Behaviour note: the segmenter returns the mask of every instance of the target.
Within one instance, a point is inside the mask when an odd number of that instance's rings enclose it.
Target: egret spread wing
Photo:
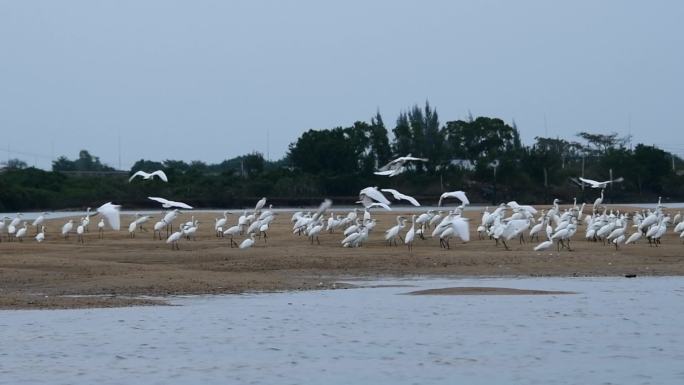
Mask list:
[[[589,185],[593,188],[598,188],[602,184],[594,180],[588,179],[581,177],[577,178],[584,183]]]
[[[469,228],[468,221],[463,218],[459,217],[455,217],[452,221],[452,226],[457,234],[463,241],[468,242],[470,239],[470,233]]]
[[[459,199],[462,203],[466,205],[470,204],[470,203],[467,197],[463,191],[455,191],[451,192],[446,192],[441,195],[439,201],[438,206],[441,206],[442,200],[448,198],[455,198]]]
[[[362,189],[359,194],[360,198],[363,194],[364,195],[378,202],[383,203],[387,205],[390,205],[390,203],[384,195],[374,187],[368,187],[363,189]]]
[[[144,178],[148,177],[148,174],[145,172],[140,170],[136,172],[129,178],[129,184],[135,177],[139,176],[141,176]]]
[[[154,171],[151,175],[155,175],[159,177],[159,178],[165,182],[168,182],[168,179],[166,174],[161,170],[156,170],[158,171]]]
[[[366,208],[379,207],[381,207],[385,209],[385,210],[392,211],[392,209],[387,205],[383,203],[377,202],[373,203],[369,204],[371,205],[366,206]]]
[[[404,200],[409,201],[412,205],[416,206],[420,206],[420,203],[414,198],[410,196],[403,194],[396,190],[392,189],[381,189],[382,192],[386,192],[391,193],[396,200]]]
[[[374,172],[375,175],[384,176],[392,176],[392,174],[396,171],[394,170],[384,170],[382,171],[378,171]]]
[[[175,207],[188,209],[192,209],[193,207],[186,204],[182,202],[179,202],[173,201],[158,197],[149,197],[147,198],[158,202],[162,204],[162,206],[166,208]]]
[[[120,205],[115,205],[110,202],[108,202],[98,208],[97,212],[104,216],[107,220],[112,229],[117,231],[120,230]]]

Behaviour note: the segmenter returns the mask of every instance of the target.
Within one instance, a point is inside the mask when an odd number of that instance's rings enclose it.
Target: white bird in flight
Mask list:
[[[97,212],[104,216],[112,229],[116,231],[120,231],[120,211],[121,205],[115,205],[110,202],[108,202],[97,208]]]
[[[416,206],[420,206],[420,203],[414,198],[410,196],[403,194],[398,191],[394,189],[381,189],[382,192],[387,192],[393,195],[394,199],[397,200],[405,200],[409,202],[413,205]]]
[[[375,187],[366,187],[359,192],[359,201],[366,207],[373,203],[372,201],[376,201],[382,203],[386,205],[391,205],[390,201]]]
[[[443,199],[450,198],[456,198],[460,200],[464,205],[466,205],[471,204],[463,191],[454,191],[450,192],[446,192],[441,195],[437,206],[441,206],[442,204]]]
[[[140,170],[136,172],[129,178],[129,184],[135,177],[140,176],[146,180],[153,179],[154,175],[155,176],[159,177],[162,181],[167,182],[168,182],[168,180],[167,176],[162,170],[158,170],[151,173],[148,173]]]
[[[182,202],[173,201],[158,197],[148,197],[148,199],[161,203],[164,208],[178,207],[179,208],[192,209],[193,207],[186,204]]]
[[[592,188],[599,188],[604,189],[609,184],[615,182],[619,182],[617,183],[624,181],[624,180],[623,176],[613,180],[603,181],[601,182],[593,180],[580,177],[578,179],[582,182],[588,185]]]
[[[373,174],[384,176],[389,176],[391,177],[400,174],[406,170],[405,163],[412,161],[428,162],[428,158],[420,158],[414,157],[409,154],[409,155],[402,157],[397,158],[389,162]]]

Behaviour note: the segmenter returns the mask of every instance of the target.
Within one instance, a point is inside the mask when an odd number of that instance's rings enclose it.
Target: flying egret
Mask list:
[[[408,162],[414,161],[421,162],[426,162],[429,160],[426,158],[421,158],[413,157],[410,153],[406,156],[397,158],[389,162],[385,165],[380,168],[374,174],[378,175],[387,176],[395,176],[405,171],[407,169],[404,165]]]
[[[133,174],[129,179],[129,184],[135,177],[140,176],[145,180],[149,180],[154,178],[152,177],[156,176],[158,177],[163,181],[168,183],[168,179],[166,174],[161,170],[158,170],[151,173],[149,173],[142,171],[138,171]]]
[[[454,191],[450,192],[446,192],[441,195],[438,203],[438,207],[442,205],[442,201],[447,198],[456,198],[460,200],[464,205],[466,205],[470,204],[470,203],[466,195],[463,191]]]
[[[394,199],[397,200],[405,200],[411,203],[412,205],[416,206],[420,206],[420,203],[414,198],[408,195],[403,194],[398,191],[394,189],[381,189],[382,192],[387,192],[393,195]]]
[[[157,197],[148,197],[148,199],[161,203],[163,208],[177,208],[192,209],[193,207],[189,205],[182,202],[168,200],[163,198]]]
[[[377,187],[367,187],[359,191],[359,199],[364,205],[366,207],[374,201],[384,204],[388,206],[392,203],[379,191]]]
[[[592,188],[599,188],[604,189],[606,188],[608,184],[616,182],[618,183],[624,181],[624,178],[620,177],[614,180],[602,181],[601,182],[593,180],[580,177],[578,179]]]
[[[97,212],[104,216],[112,229],[116,231],[120,231],[120,211],[121,205],[115,205],[110,202],[108,202],[97,208]]]

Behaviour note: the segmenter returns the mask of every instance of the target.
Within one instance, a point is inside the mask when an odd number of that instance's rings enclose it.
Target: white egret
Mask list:
[[[234,244],[237,248],[239,245],[234,241],[233,237],[239,234],[241,230],[240,226],[238,224],[227,229],[223,232],[223,236],[228,235],[230,236],[230,244],[231,248],[232,248]]]
[[[138,176],[142,177],[144,180],[148,180],[153,179],[154,175],[158,177],[163,181],[168,183],[168,179],[166,174],[162,170],[158,170],[153,172],[149,173],[142,171],[138,171],[133,174],[129,179],[129,183],[135,178]]]
[[[602,188],[600,197],[596,199],[593,205],[593,211],[595,212],[600,205],[602,204],[604,197],[604,188],[603,190]]]
[[[391,246],[393,241],[396,247],[396,238],[399,237],[403,241],[404,241],[399,233],[401,229],[405,227],[405,222],[406,218],[402,216],[397,216],[397,225],[396,225],[385,231],[384,239],[389,242],[387,244]]]
[[[248,238],[242,241],[239,247],[240,249],[244,249],[251,248],[255,243],[255,235],[254,233],[250,233]]]
[[[216,235],[217,237],[221,237],[223,236],[223,232],[218,230],[219,228],[223,228],[226,224],[228,219],[229,210],[225,210],[223,213],[223,218],[216,218],[215,221],[215,226],[214,224]]]
[[[28,225],[26,221],[24,221],[23,226],[23,227],[17,230],[16,233],[15,238],[22,242],[24,237],[26,236],[27,230]]]
[[[73,229],[74,221],[75,220],[71,219],[69,221],[62,226],[61,233],[65,240],[66,239],[67,239],[69,234],[72,230]]]
[[[377,187],[367,187],[359,191],[359,201],[363,203],[365,207],[369,206],[374,201],[384,204],[388,206],[392,203],[379,191]]]
[[[81,224],[78,225],[76,230],[77,236],[77,241],[80,243],[84,243],[84,236],[85,228],[81,220]]]
[[[41,227],[41,231],[35,236],[35,240],[39,243],[43,242],[45,239],[45,227],[43,224]]]
[[[599,188],[604,189],[606,188],[608,184],[615,182],[621,182],[625,179],[621,177],[613,180],[603,181],[601,181],[601,182],[593,180],[580,177],[578,179],[592,188]]]
[[[441,195],[438,203],[438,207],[442,205],[442,201],[447,198],[456,198],[460,200],[464,205],[466,205],[470,204],[470,203],[466,195],[463,191],[454,191],[450,192],[446,192]]]
[[[98,226],[98,236],[101,240],[102,239],[104,234],[105,224],[104,218],[101,218],[99,222],[97,226]]]
[[[40,226],[44,223],[45,219],[45,217],[49,215],[49,213],[48,212],[44,212],[36,218],[33,222],[31,226],[35,228],[37,233],[41,227]]]
[[[181,225],[180,224],[179,231],[173,233],[167,238],[166,243],[171,245],[172,250],[179,250],[179,245],[178,243],[181,239],[183,235],[183,225]]]
[[[415,231],[416,215],[412,215],[412,224],[410,228],[406,234],[404,240],[404,242],[407,246],[410,253],[412,252],[413,244],[415,236]]]
[[[115,205],[110,202],[104,204],[97,209],[98,213],[104,216],[112,229],[116,231],[120,231],[120,211],[121,205]]]
[[[409,155],[402,157],[397,158],[389,162],[373,174],[387,176],[395,176],[405,171],[406,170],[405,163],[413,161],[426,162],[429,160],[426,158],[420,158],[414,157],[409,154]]]
[[[262,208],[263,208],[266,203],[267,199],[266,197],[263,197],[256,203],[254,211],[256,212]]]
[[[185,203],[177,201],[173,201],[158,197],[148,197],[148,199],[161,203],[163,208],[177,208],[192,209],[193,207]]]
[[[412,205],[416,206],[420,206],[420,203],[414,198],[408,195],[403,194],[398,191],[394,189],[381,189],[382,192],[387,192],[393,195],[394,199],[397,200],[405,200],[411,203]]]

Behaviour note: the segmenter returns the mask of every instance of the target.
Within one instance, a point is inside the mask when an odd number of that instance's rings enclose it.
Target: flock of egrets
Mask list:
[[[562,210],[557,199],[548,210],[538,210],[529,205],[521,205],[514,201],[499,205],[492,212],[485,208],[476,231],[480,240],[489,239],[509,249],[508,242],[517,239],[521,243],[536,241],[533,250],[538,251],[551,248],[572,250],[570,244],[580,225],[584,227],[584,239],[618,247],[644,239],[657,248],[670,223],[675,225],[674,231],[684,238],[684,223],[680,212],[672,218],[663,210],[660,199],[654,210],[635,211],[632,216],[603,206],[603,192],[607,185],[623,179],[601,182],[579,178],[587,186],[602,190],[589,211],[584,203],[578,206],[576,201],[569,207]],[[389,194],[395,201],[406,201],[416,208],[422,206],[417,200],[396,190],[368,187],[360,190],[358,202],[361,206],[343,215],[332,214],[332,201],[324,200],[316,211],[294,213],[291,218],[293,234],[307,237],[311,244],[319,243],[321,234],[340,234],[340,245],[344,247],[362,247],[367,241],[379,222],[371,215],[376,208],[391,211],[391,202],[384,193]],[[460,204],[450,209],[431,209],[420,212],[416,211],[408,216],[397,215],[396,223],[384,231],[383,239],[389,247],[404,243],[411,253],[415,241],[430,238],[439,240],[440,247],[450,249],[452,238],[467,243],[470,239],[469,220],[462,213],[470,203],[464,191],[453,191],[441,194],[438,204],[440,208],[446,199],[457,198]],[[253,210],[244,210],[234,224],[229,223],[229,211],[224,211],[222,217],[216,218],[213,226],[217,238],[229,238],[230,247],[245,249],[255,245],[257,237],[267,243],[269,228],[276,217],[271,205],[266,209],[266,197],[257,202]],[[163,205],[162,217],[153,224],[153,238],[163,240],[165,231],[166,243],[170,244],[172,249],[179,249],[180,240],[195,238],[200,223],[193,215],[190,221],[180,221],[181,210],[192,209],[190,205],[157,197],[148,198]],[[60,234],[65,240],[74,232],[79,243],[85,243],[84,235],[89,232],[90,218],[99,214],[98,237],[103,238],[106,225],[117,231],[121,229],[120,206],[109,202],[92,211],[89,207],[80,220],[69,219],[61,228]],[[14,218],[6,217],[0,219],[0,242],[4,233],[9,241],[22,241],[29,237],[29,225],[19,212]],[[394,159],[375,174],[393,177],[405,171],[407,162],[428,160],[409,156]],[[126,229],[133,239],[154,217],[137,213]],[[46,238],[46,211],[29,224],[35,231],[34,241],[43,242]],[[146,180],[158,177],[165,182],[169,179],[162,170],[149,173],[137,171],[128,182],[139,176]],[[244,238],[238,245],[237,237]]]

